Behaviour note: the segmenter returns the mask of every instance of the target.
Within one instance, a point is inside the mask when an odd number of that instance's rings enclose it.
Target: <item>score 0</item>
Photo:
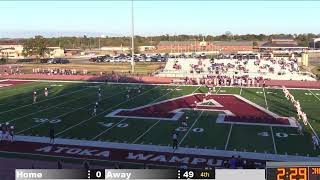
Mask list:
[[[88,170],[88,179],[105,179],[105,170],[103,169],[95,169],[91,170]]]

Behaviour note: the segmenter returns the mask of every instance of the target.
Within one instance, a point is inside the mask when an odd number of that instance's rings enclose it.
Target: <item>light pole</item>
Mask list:
[[[133,0],[130,2],[132,2],[131,5],[131,22],[132,24],[131,29],[132,27],[131,32],[132,33],[131,36],[132,36],[131,39],[131,56],[132,54],[131,59],[131,71],[133,74],[135,70],[134,65],[135,64],[134,59],[134,13]]]

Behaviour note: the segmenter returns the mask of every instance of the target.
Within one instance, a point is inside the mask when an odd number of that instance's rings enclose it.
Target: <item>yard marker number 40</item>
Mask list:
[[[286,133],[278,132],[280,133],[275,133],[276,136],[280,138],[287,138],[288,136],[288,134]],[[269,132],[261,132],[257,134],[260,136],[266,137],[270,136]]]
[[[97,123],[105,127],[112,127],[115,123],[100,122]],[[121,123],[119,124],[115,127],[124,128],[128,127],[128,124],[126,123]]]

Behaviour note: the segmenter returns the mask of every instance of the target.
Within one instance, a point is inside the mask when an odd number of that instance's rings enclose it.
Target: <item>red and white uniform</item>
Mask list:
[[[307,115],[303,112],[302,115],[302,119],[304,124],[307,125],[308,125]]]

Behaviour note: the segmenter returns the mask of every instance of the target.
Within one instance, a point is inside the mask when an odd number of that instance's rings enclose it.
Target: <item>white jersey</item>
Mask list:
[[[177,140],[177,134],[175,132],[172,137],[174,139],[172,140]]]
[[[302,113],[302,119],[305,125],[308,125],[308,122],[307,117],[305,113]]]

